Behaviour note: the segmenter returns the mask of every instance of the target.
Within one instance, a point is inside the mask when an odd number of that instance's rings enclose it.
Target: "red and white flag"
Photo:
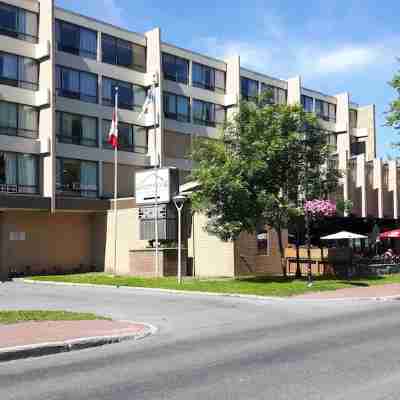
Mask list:
[[[108,136],[108,141],[112,146],[114,149],[118,147],[118,94],[116,94],[115,97],[115,108],[113,112],[113,115],[109,133]]]

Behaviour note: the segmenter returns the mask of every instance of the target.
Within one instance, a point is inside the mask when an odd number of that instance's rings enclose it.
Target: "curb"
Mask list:
[[[156,333],[158,329],[154,326],[146,323],[136,322],[138,324],[144,325],[147,329],[143,332],[137,334],[115,335],[87,337],[63,341],[42,343],[4,348],[0,349],[0,363],[10,361],[27,358],[38,357],[65,352],[67,352],[101,346],[109,344],[119,343],[128,340],[139,340]],[[122,321],[125,322],[133,322],[131,321]]]
[[[232,293],[219,293],[195,291],[189,291],[172,289],[154,288],[124,286],[104,285],[84,283],[57,282],[53,281],[38,281],[22,278],[21,281],[28,284],[36,284],[53,285],[85,287],[104,288],[113,288],[117,289],[120,288],[137,291],[145,291],[159,293],[186,295],[195,295],[219,297],[238,298],[252,300],[274,301],[317,302],[332,302],[337,301],[341,302],[346,301],[389,301],[400,300],[400,295],[363,297],[324,298],[298,298],[294,296],[290,297],[280,297],[244,294]]]

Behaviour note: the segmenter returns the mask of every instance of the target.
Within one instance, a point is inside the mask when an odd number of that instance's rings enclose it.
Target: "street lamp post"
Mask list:
[[[178,195],[173,198],[173,201],[177,210],[178,214],[178,283],[181,284],[182,282],[182,273],[181,254],[182,240],[181,235],[182,227],[181,216],[183,207],[186,200],[186,196],[182,195]]]

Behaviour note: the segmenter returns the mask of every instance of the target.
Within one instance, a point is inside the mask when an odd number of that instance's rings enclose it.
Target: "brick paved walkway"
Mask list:
[[[52,321],[30,322],[25,322],[9,325],[0,325],[0,349],[10,347],[64,341],[82,338],[104,336],[112,336],[117,335],[121,336],[130,335],[139,335],[143,333],[147,330],[146,326],[141,324],[119,321],[97,320],[91,321]]]
[[[309,293],[297,296],[294,298],[303,299],[324,299],[355,298],[376,298],[387,297],[400,296],[400,284],[388,284],[386,285],[379,285],[375,286],[363,287],[355,286],[350,288],[340,289],[333,291],[319,292]]]

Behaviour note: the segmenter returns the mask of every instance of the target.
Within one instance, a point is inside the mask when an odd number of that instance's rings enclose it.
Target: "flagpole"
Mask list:
[[[159,274],[159,243],[158,220],[158,176],[159,160],[157,148],[157,118],[155,90],[156,88],[156,80],[157,79],[153,78],[152,93],[153,107],[154,129],[154,152],[155,158],[154,156],[155,166],[155,201],[154,205],[155,221],[155,254],[156,260],[155,264],[156,272],[156,278]]]
[[[114,147],[114,269],[114,276],[117,272],[117,225],[118,221],[117,210],[118,186],[118,147],[116,144]],[[115,126],[118,127],[118,87],[115,87]]]

